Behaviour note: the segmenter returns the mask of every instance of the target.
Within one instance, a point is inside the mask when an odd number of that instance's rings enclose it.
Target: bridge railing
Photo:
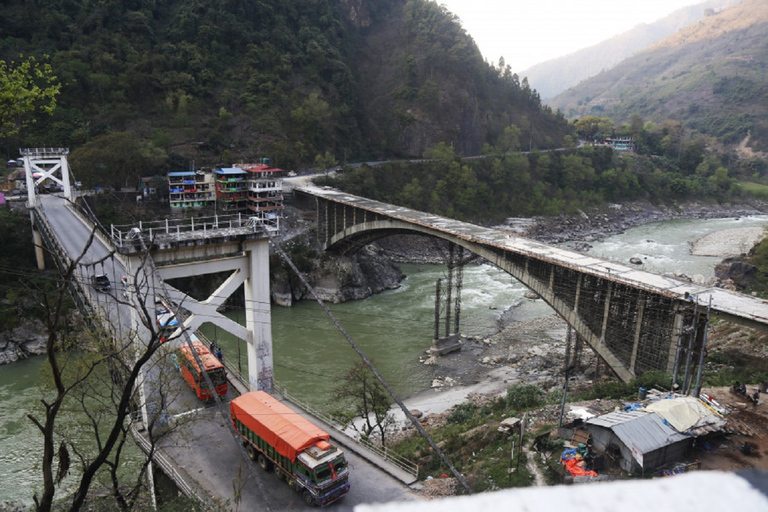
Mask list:
[[[117,248],[143,241],[148,244],[153,241],[172,240],[178,241],[192,238],[219,235],[222,231],[237,234],[252,232],[256,233],[265,231],[263,220],[255,216],[244,215],[240,213],[231,215],[216,215],[209,217],[174,219],[168,219],[157,221],[141,222],[137,225],[111,225],[110,236]]]
[[[209,501],[204,493],[186,478],[177,470],[176,465],[167,458],[162,452],[156,449],[154,451],[150,442],[138,430],[134,424],[130,430],[133,438],[146,455],[150,455],[153,462],[159,466],[168,477],[172,479],[179,489],[185,496],[196,499],[200,503],[204,505],[209,504]]]
[[[242,373],[232,360],[231,358],[223,357],[224,361],[223,363],[226,369],[229,374],[240,382],[246,389],[250,389],[249,380]],[[208,347],[210,346],[211,342],[203,333],[199,331],[195,331],[195,335]]]
[[[412,475],[417,479],[419,472],[419,465],[411,461],[388,449],[386,446],[382,447],[374,444],[368,440],[354,436],[354,440],[407,473]],[[291,402],[334,427],[341,432],[345,432],[345,426],[341,424],[330,415],[320,410],[308,403],[290,394],[286,388],[275,382],[274,387],[280,394]]]
[[[60,271],[63,271],[71,265],[72,261],[67,252],[60,243],[59,239],[54,233],[48,222],[42,206],[38,204],[32,211],[35,224],[44,242],[51,252]],[[76,305],[83,316],[89,323],[95,318],[95,313],[86,295],[86,293],[82,285],[82,275],[75,274],[68,282],[70,293]]]

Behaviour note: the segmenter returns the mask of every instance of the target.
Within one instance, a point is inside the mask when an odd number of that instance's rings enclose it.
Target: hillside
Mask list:
[[[740,4],[710,17],[660,42],[637,55],[565,92],[550,102],[552,106],[563,110],[569,118],[591,115],[612,117],[617,123],[629,121],[631,115],[637,113],[647,121],[659,122],[670,119],[681,122],[684,126],[718,138],[722,143],[735,144],[750,136],[749,143],[752,148],[761,151],[768,150],[768,87],[765,82],[768,63],[768,0],[746,0]]]
[[[28,2],[9,0],[0,11],[0,59],[11,62],[22,54],[49,62],[63,86],[55,115],[15,138],[0,141],[10,157],[17,156],[10,148],[43,145],[79,147],[130,140],[131,154],[139,152],[148,157],[133,166],[141,173],[151,166],[160,171],[221,163],[270,156],[275,164],[285,168],[312,165],[318,155],[327,154],[340,162],[361,159],[421,156],[426,149],[443,141],[462,154],[477,154],[485,143],[495,144],[510,123],[521,126],[534,147],[558,146],[570,129],[563,117],[542,106],[538,94],[508,71],[485,63],[475,44],[450,12],[428,0],[282,0],[207,2],[180,0],[157,2],[105,0],[99,3],[82,0]]]
[[[698,22],[713,10],[718,11],[738,3],[742,0],[708,0],[708,1],[679,9],[668,16],[653,23],[643,23],[626,32],[590,47],[579,50],[562,57],[538,64],[518,74],[528,78],[529,82],[540,94],[545,101],[588,78],[611,68],[630,56],[692,24]]]

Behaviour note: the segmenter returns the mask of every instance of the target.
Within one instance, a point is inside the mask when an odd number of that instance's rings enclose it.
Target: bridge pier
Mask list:
[[[270,285],[269,274],[269,240],[264,240],[259,243],[252,243],[246,251],[249,255],[249,276],[244,283],[246,314],[246,327],[252,335],[252,342],[248,346],[249,383],[252,390],[261,390],[271,393],[273,388],[274,374],[271,323]]]
[[[113,235],[120,241],[130,241],[118,245],[118,251],[132,262],[128,268],[140,268],[147,248],[155,267],[151,279],[152,293],[189,313],[183,320],[183,327],[191,332],[196,330],[204,323],[209,323],[246,342],[248,362],[248,379],[251,390],[272,391],[274,375],[271,321],[269,272],[269,239],[265,231],[256,225],[247,224],[247,220],[237,218],[226,222],[220,218],[210,223],[196,219],[191,232],[159,227],[147,239],[141,230],[133,239],[115,228]],[[211,274],[227,275],[207,298],[199,300],[174,286],[173,280]],[[244,289],[246,326],[242,325],[220,313],[225,302],[241,285]],[[228,355],[224,354],[224,362],[228,363]]]
[[[38,270],[45,270],[45,262],[43,246],[43,241],[41,233],[35,228],[33,220],[33,228],[32,232],[33,236],[33,243],[35,250],[36,261]]]
[[[29,205],[33,207],[37,205],[37,194],[40,193],[39,186],[49,186],[54,184],[61,188],[60,192],[68,199],[72,200],[72,188],[70,184],[70,174],[66,155],[69,153],[69,148],[21,148],[20,152],[25,170],[25,175]]]

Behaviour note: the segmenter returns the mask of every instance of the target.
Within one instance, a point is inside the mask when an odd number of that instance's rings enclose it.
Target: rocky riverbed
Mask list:
[[[465,339],[461,351],[437,357],[424,355],[423,363],[437,366],[436,376],[430,388],[405,401],[409,408],[420,411],[425,416],[443,414],[455,405],[482,395],[501,395],[513,384],[533,384],[548,392],[557,392],[563,385],[563,365],[566,343],[567,324],[557,315],[519,322],[501,321],[499,332],[485,339]],[[714,206],[693,204],[679,209],[645,209],[641,206],[615,207],[609,212],[595,212],[576,216],[538,219],[532,224],[515,218],[506,227],[545,242],[569,242],[574,243],[595,241],[638,225],[677,218],[718,218],[735,216],[764,214],[764,211],[752,206]],[[737,253],[747,252],[763,235],[763,228],[742,228],[724,230],[712,233],[695,242],[691,248],[695,253],[725,258]],[[596,378],[606,378],[596,373],[595,360],[591,350],[585,347],[581,355],[579,370],[573,377],[575,386],[589,386]],[[394,411],[399,421],[397,429],[405,426],[405,417]]]

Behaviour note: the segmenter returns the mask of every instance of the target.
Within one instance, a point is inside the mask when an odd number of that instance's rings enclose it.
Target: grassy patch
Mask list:
[[[591,389],[577,394],[574,400],[590,400],[607,398],[612,399],[630,399],[637,396],[638,390],[641,386],[647,389],[655,388],[662,389],[671,389],[672,378],[669,374],[657,371],[649,371],[634,379],[628,383],[616,382],[612,382],[596,383]]]
[[[530,485],[533,477],[526,466],[527,459],[524,453],[518,464],[519,434],[507,435],[496,431],[501,419],[512,416],[520,417],[525,411],[545,405],[547,396],[536,386],[521,385],[508,388],[506,396],[497,398],[482,406],[470,402],[455,406],[447,416],[445,424],[431,429],[430,434],[440,449],[466,478],[474,490],[479,491],[511,487],[522,487]],[[424,439],[416,433],[390,445],[389,448],[420,465],[420,478],[439,477],[444,473],[449,474],[448,469]],[[531,444],[536,433],[525,435],[524,443]],[[513,442],[517,446],[514,456],[510,462]],[[510,466],[516,469],[509,473]]]
[[[768,185],[753,182],[749,181],[740,181],[739,183],[741,187],[743,192],[748,195],[760,198],[768,198]]]

